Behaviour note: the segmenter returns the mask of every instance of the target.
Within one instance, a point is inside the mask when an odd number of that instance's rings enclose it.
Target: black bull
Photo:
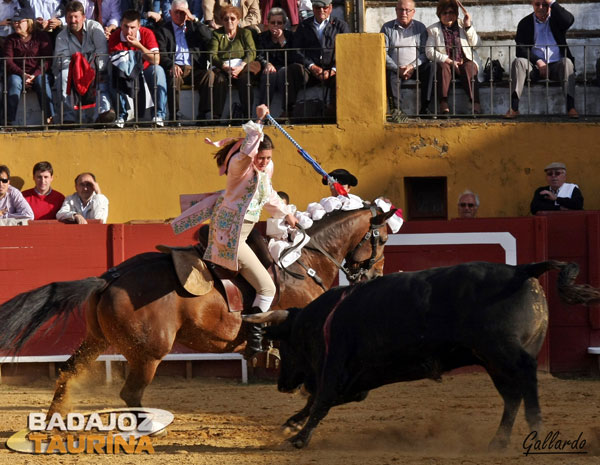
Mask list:
[[[298,448],[307,446],[314,429],[333,406],[364,399],[371,389],[390,383],[428,378],[439,379],[442,373],[462,366],[479,365],[486,369],[504,401],[504,410],[498,430],[490,445],[493,449],[507,446],[520,403],[524,399],[526,419],[532,430],[539,430],[541,419],[537,388],[536,357],[544,340],[548,323],[547,304],[543,290],[536,278],[552,268],[560,270],[558,281],[559,294],[568,304],[593,303],[600,301],[600,291],[587,285],[575,285],[574,280],[578,273],[578,265],[552,261],[516,266],[479,262],[412,272],[390,274],[353,287],[341,287],[330,290],[302,309],[279,310],[247,317],[248,321],[273,323],[264,331],[268,338],[280,341],[281,365],[278,387],[281,392],[291,392],[303,384],[310,395],[305,407],[287,420],[284,426],[300,431],[289,441]]]

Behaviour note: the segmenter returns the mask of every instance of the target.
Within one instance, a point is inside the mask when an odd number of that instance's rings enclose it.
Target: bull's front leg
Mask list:
[[[306,405],[298,412],[286,420],[282,427],[284,433],[289,434],[300,430],[306,421],[310,414],[310,410],[314,402],[314,395],[309,395]]]
[[[315,401],[310,414],[308,420],[302,429],[294,436],[288,440],[295,448],[302,448],[307,446],[316,427],[327,414],[334,402],[328,401],[327,398],[319,397]]]

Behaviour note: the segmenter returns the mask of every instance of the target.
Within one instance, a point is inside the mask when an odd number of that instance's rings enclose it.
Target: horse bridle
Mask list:
[[[378,258],[376,258],[378,245],[383,245],[385,242],[381,239],[381,235],[379,229],[386,224],[374,224],[370,223],[369,229],[356,247],[345,256],[346,267],[342,268],[348,279],[351,282],[359,280],[364,274],[365,276],[373,266],[384,258],[383,254]],[[357,262],[352,259],[353,255],[369,240],[371,244],[371,256],[367,259],[360,262]],[[371,214],[373,218],[377,216],[377,207],[371,205],[370,208]],[[358,264],[358,270],[354,273],[350,273],[350,266]]]
[[[383,259],[383,253],[380,258],[376,258],[378,243],[382,245],[382,242],[379,229],[386,223],[380,224],[370,224],[369,229],[354,249],[345,256],[346,266],[337,260],[316,241],[312,237],[305,247],[309,249],[317,250],[325,256],[338,267],[338,269],[342,270],[350,282],[354,282],[358,280],[370,270],[375,264]],[[356,262],[352,261],[350,266],[358,264],[358,271],[352,272],[348,265],[352,256],[369,240],[372,248],[370,258],[366,259],[361,262]],[[377,206],[370,205],[370,209],[372,217],[377,217]],[[314,279],[319,278],[314,274],[314,270],[307,270],[307,273]],[[297,225],[296,227],[301,230],[303,234],[307,234],[304,229]],[[306,269],[299,259],[297,262]],[[284,270],[291,274],[289,270]]]

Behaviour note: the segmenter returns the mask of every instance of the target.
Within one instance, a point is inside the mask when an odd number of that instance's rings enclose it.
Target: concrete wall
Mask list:
[[[328,170],[344,167],[356,174],[360,182],[355,192],[367,200],[383,195],[389,197],[397,206],[405,207],[404,176],[447,176],[450,218],[456,215],[455,198],[467,187],[479,192],[482,200],[480,214],[487,217],[527,215],[529,202],[534,189],[545,181],[542,169],[550,161],[561,160],[568,164],[568,179],[579,184],[585,197],[585,209],[600,209],[600,178],[598,174],[598,157],[600,153],[600,125],[592,122],[548,122],[544,123],[459,121],[454,120],[401,124],[385,123],[385,102],[383,38],[378,34],[354,34],[339,37],[338,46],[338,124],[325,126],[296,126],[287,128],[293,137]],[[215,150],[202,142],[206,136],[215,139],[243,134],[240,128],[166,128],[158,130],[143,129],[28,132],[0,133],[1,163],[10,165],[13,185],[24,188],[33,187],[31,168],[39,160],[50,160],[55,168],[55,188],[65,194],[74,192],[73,179],[79,172],[91,170],[96,174],[102,190],[110,199],[109,222],[115,223],[138,219],[164,220],[179,214],[178,194],[214,191],[224,187],[224,179],[219,177],[212,156]],[[276,143],[274,187],[289,193],[293,202],[303,210],[309,202],[318,200],[327,193],[317,174],[296,152],[292,144],[273,128],[266,128]]]

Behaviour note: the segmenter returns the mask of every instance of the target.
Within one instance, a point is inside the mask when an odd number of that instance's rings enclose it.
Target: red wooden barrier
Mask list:
[[[386,251],[385,272],[409,271],[476,260],[515,263],[541,261],[549,258],[576,261],[581,267],[579,282],[587,282],[600,288],[600,212],[565,212],[534,217],[439,221],[415,221],[406,223],[399,234],[391,236]],[[153,250],[156,244],[184,245],[193,243],[192,232],[175,237],[169,225],[163,224],[68,225],[46,222],[38,224],[34,223],[25,227],[0,227],[0,303],[15,295],[54,281],[71,280],[100,275],[109,268],[136,254]],[[555,273],[543,275],[541,281],[547,293],[550,306],[550,330],[539,357],[540,369],[556,372],[597,371],[596,358],[587,354],[587,346],[600,346],[600,310],[599,306],[588,308],[565,306],[559,302],[555,289]],[[66,328],[57,328],[33,338],[20,355],[50,355],[71,353],[79,344],[83,335],[84,323],[82,318],[73,318]]]

